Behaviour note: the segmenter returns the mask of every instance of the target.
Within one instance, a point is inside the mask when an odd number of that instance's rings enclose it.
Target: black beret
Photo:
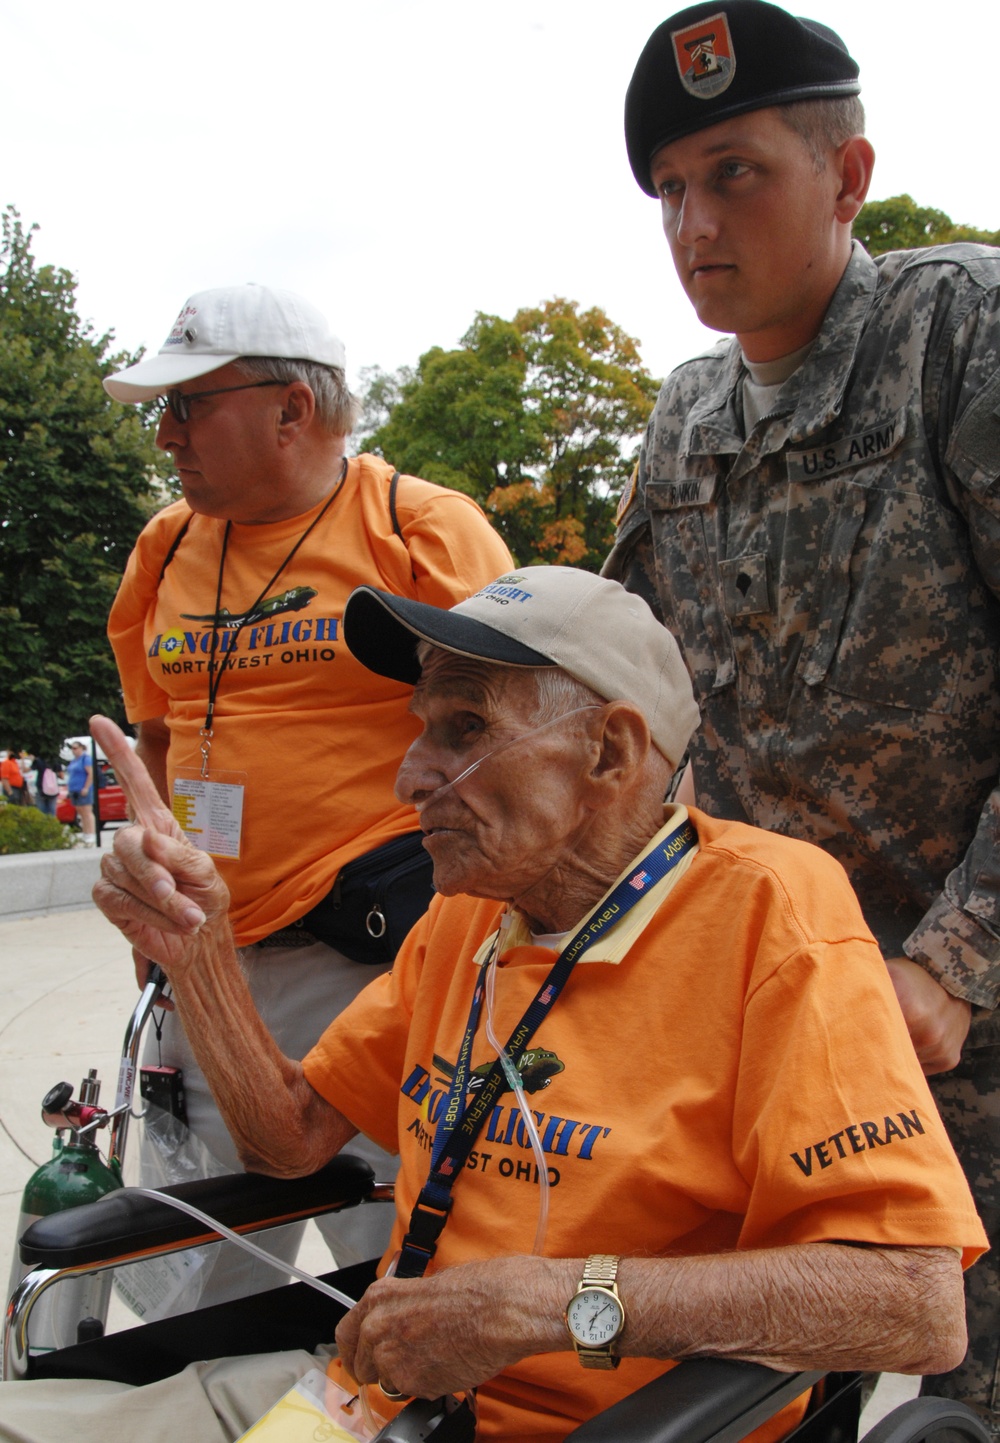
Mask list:
[[[651,35],[636,66],[625,101],[625,130],[628,155],[634,176],[646,194],[656,195],[649,176],[652,156],[661,146],[739,114],[798,100],[850,96],[860,93],[859,68],[836,33],[818,22],[797,18],[765,0],[712,0],[684,9],[662,23]]]

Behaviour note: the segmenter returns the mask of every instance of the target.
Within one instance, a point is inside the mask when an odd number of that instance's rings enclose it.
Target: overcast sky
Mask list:
[[[660,376],[708,340],[680,292],[658,224],[658,206],[637,189],[625,159],[621,118],[624,92],[641,46],[671,8],[648,0],[508,0],[503,4],[442,0],[202,0],[153,5],[147,0],[36,0],[28,5],[1,0],[0,199],[40,226],[34,254],[77,275],[79,312],[124,347],[159,349],[185,297],[206,287],[251,281],[296,289],[321,307],[346,343],[351,377],[363,366],[412,364],[431,345],[453,347],[479,310],[506,316],[557,294],[599,307],[637,339],[649,370]],[[878,153],[872,199],[906,192],[961,222],[1000,228],[996,79],[989,79],[1000,42],[998,0],[959,0],[951,7],[919,0],[801,0],[808,14],[837,28],[860,63],[869,133]]]

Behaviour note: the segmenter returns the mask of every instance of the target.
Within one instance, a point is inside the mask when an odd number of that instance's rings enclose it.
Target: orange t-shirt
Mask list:
[[[408,477],[400,478],[396,501],[402,539],[394,533],[388,500],[392,466],[368,455],[351,459],[340,494],[269,589],[264,614],[218,633],[223,653],[232,658],[219,684],[210,757],[212,772],[243,779],[241,857],[217,860],[232,897],[230,916],[239,945],[249,944],[298,919],[326,895],[342,865],[417,826],[413,810],[397,802],[392,791],[399,762],[420,727],[407,710],[412,689],[370,672],[354,659],[341,638],[341,617],[349,593],[362,583],[445,608],[454,605],[512,566],[507,548],[469,496]],[[110,615],[109,628],[131,722],[166,717],[169,725],[168,779],[200,767],[199,732],[205,721],[224,521],[195,514],[181,501],[155,515],[138,539]],[[231,525],[219,605],[237,619],[247,612],[320,509],[323,502],[303,515],[265,526]],[[165,571],[164,560],[186,521],[187,529]]]
[[[689,867],[631,945],[616,952],[614,931],[586,953],[530,1044],[548,1055],[530,1102],[549,1164],[550,1212],[545,1250],[549,1256],[705,1254],[829,1240],[960,1247],[969,1263],[987,1246],[968,1188],[920,1071],[884,966],[841,867],[818,848],[690,810],[701,844]],[[500,903],[459,897],[437,898],[404,944],[390,974],[380,977],[334,1022],[303,1063],[311,1085],[381,1145],[400,1150],[394,1252],[427,1171],[432,1137],[468,1015],[478,949],[495,929]],[[454,1204],[434,1261],[435,1270],[476,1258],[532,1252],[539,1197],[535,1163],[522,1121],[508,1093],[494,1108],[453,1191]],[[663,1371],[665,1363],[626,1357],[614,1373],[584,1371],[569,1351],[525,1359],[479,1390],[480,1438],[548,1442]],[[554,961],[554,954],[513,934],[497,973],[495,1030],[508,1037]],[[493,1058],[481,1025],[471,1060],[473,1069]]]
[[[19,791],[25,784],[24,777],[20,769],[17,759],[12,755],[0,761],[0,780],[7,782],[13,789]]]

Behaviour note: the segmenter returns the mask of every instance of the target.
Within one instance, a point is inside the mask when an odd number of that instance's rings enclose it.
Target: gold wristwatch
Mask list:
[[[625,1327],[625,1312],[616,1281],[619,1259],[611,1255],[592,1255],[587,1261],[580,1282],[565,1311],[565,1321],[581,1365],[587,1368],[615,1369],[621,1360],[613,1348]]]

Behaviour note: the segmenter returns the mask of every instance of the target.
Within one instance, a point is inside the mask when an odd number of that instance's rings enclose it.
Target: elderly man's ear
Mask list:
[[[599,748],[587,779],[590,786],[596,789],[595,801],[599,805],[607,805],[615,801],[637,781],[652,748],[650,731],[644,716],[626,701],[615,701],[588,715],[591,737]]]

